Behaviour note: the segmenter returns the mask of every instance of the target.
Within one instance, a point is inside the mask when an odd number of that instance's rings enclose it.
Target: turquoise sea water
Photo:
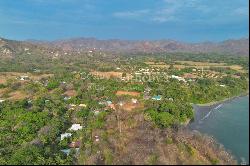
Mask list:
[[[201,132],[201,133],[205,133],[213,137],[220,143],[224,145],[225,149],[231,152],[235,157],[239,163],[249,163],[249,95],[244,97],[240,97],[224,103],[211,106],[202,107],[198,106],[194,106],[195,110],[196,110],[194,122],[190,124],[191,129],[197,130]]]

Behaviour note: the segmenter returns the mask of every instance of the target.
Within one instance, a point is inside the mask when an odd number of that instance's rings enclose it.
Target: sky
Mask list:
[[[22,40],[32,39],[41,40],[54,40],[79,37],[94,37],[100,39],[114,39],[137,40],[154,40],[169,39],[189,42],[212,41],[221,41],[229,39],[235,39],[249,36],[249,0],[0,0],[0,37],[11,39]]]

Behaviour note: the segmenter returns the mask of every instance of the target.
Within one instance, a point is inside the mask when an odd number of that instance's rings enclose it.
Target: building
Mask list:
[[[71,137],[73,135],[70,133],[65,133],[61,134],[61,140],[63,140],[65,138]]]
[[[153,96],[152,99],[155,100],[161,100],[162,98],[162,96],[160,95],[156,95],[158,96]]]
[[[87,105],[85,104],[79,104],[79,107],[87,107]]]
[[[138,100],[133,98],[131,100],[133,104],[137,104],[138,102]]]
[[[112,103],[112,101],[107,101],[107,105],[111,105]]]
[[[20,76],[20,80],[25,81],[23,80],[28,80],[29,78],[29,76]]]
[[[181,81],[185,82],[187,81],[183,78],[175,75],[172,75],[171,78],[176,79],[179,81]]]
[[[98,110],[94,110],[94,114],[97,115],[101,112]]]
[[[64,99],[65,101],[71,99],[71,97],[65,96]]]
[[[80,141],[74,141],[70,143],[69,146],[71,148],[79,148],[80,146]]]
[[[62,149],[64,150],[60,150],[67,155],[69,155],[72,150],[73,149]],[[73,150],[77,151],[75,152],[78,153],[79,152],[79,148],[74,148]]]
[[[83,129],[81,128],[83,127],[79,124],[74,124],[71,126],[72,127],[68,129],[71,130],[75,131]]]

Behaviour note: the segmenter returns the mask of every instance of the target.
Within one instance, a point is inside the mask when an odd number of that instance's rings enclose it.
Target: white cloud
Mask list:
[[[233,14],[243,16],[248,16],[249,14],[249,8],[247,7],[240,7],[238,8],[237,8],[233,10]]]
[[[146,15],[151,11],[147,9],[145,9],[143,10],[130,11],[122,12],[117,12],[113,14],[115,17],[126,18],[130,18],[135,19],[140,17],[144,17]]]

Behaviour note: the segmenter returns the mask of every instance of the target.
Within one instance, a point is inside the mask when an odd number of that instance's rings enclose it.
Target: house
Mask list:
[[[29,76],[20,76],[20,80],[25,81],[23,80],[28,80],[29,78]]]
[[[94,110],[94,114],[97,115],[101,112],[98,110]]]
[[[107,101],[107,105],[111,105],[112,103],[112,101]]]
[[[61,150],[61,151],[67,155],[69,155],[72,149],[65,149]],[[75,149],[77,154],[79,152],[79,148],[74,148],[74,151]]]
[[[112,101],[108,101],[110,100],[106,101],[102,101],[98,102],[98,104],[103,105],[110,106],[112,103]]]
[[[71,99],[71,97],[65,96],[64,99],[65,101]]]
[[[76,107],[76,105],[74,104],[70,104],[70,107]]]
[[[119,102],[118,104],[119,106],[123,106],[124,103],[123,102]]]
[[[144,99],[147,100],[151,98],[149,95],[145,94],[144,95]]]
[[[155,100],[161,100],[162,98],[162,96],[160,95],[156,95],[158,96],[153,96],[152,99]]]
[[[173,98],[168,98],[169,101],[173,101]]]
[[[0,99],[0,103],[4,102],[6,100]]]
[[[224,87],[227,85],[222,84],[219,86]]]
[[[133,98],[131,100],[133,104],[139,103],[138,102],[138,100]]]
[[[99,103],[98,101],[98,104],[103,105],[106,103],[104,101],[100,101]]]
[[[196,75],[189,73],[185,73],[183,76],[183,78],[188,79],[196,79],[198,77]]]
[[[65,133],[61,134],[61,140],[63,140],[65,138],[71,137],[73,135],[70,133]]]
[[[70,151],[70,149],[62,149],[64,150],[60,150],[67,155],[69,155]]]
[[[172,75],[171,78],[176,79],[179,81],[181,81],[185,82],[187,81],[183,78],[175,75]]]
[[[68,129],[70,130],[74,130],[75,131],[83,129],[81,128],[83,127],[79,124],[74,124],[71,126],[72,127]]]
[[[99,142],[100,138],[99,140],[99,136],[95,136],[95,141],[98,142]]]
[[[116,109],[114,104],[111,104],[107,106],[114,110]]]
[[[87,107],[87,105],[85,104],[79,104],[79,107]]]
[[[80,146],[80,141],[74,141],[70,143],[69,146],[71,148],[79,148]]]

